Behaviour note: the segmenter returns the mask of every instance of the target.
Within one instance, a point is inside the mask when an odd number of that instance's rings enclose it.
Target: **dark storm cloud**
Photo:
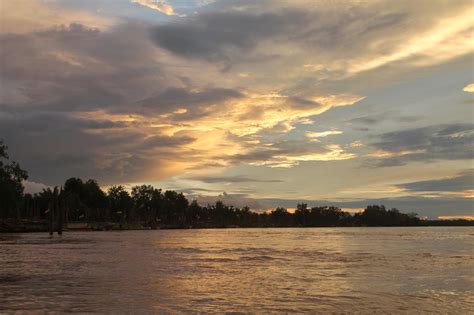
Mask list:
[[[253,48],[261,41],[272,38],[277,35],[289,34],[308,22],[308,15],[302,11],[291,10],[284,13],[273,13],[251,14],[244,12],[217,12],[200,14],[196,17],[184,21],[157,26],[152,30],[152,37],[158,45],[173,53],[184,57],[199,58],[211,61],[220,60],[226,60],[233,50],[245,50]]]
[[[178,159],[174,150],[178,149],[184,144],[191,143],[194,139],[187,137],[170,137],[162,135],[149,136],[135,129],[125,128],[128,123],[104,121],[91,121],[55,114],[48,115],[40,114],[17,118],[0,116],[0,134],[9,146],[11,154],[29,173],[31,178],[49,185],[56,185],[63,182],[67,177],[74,176],[97,178],[104,184],[112,182],[124,182],[145,177],[150,170],[159,166],[156,156],[161,158]]]
[[[379,159],[373,162],[379,166],[389,166],[402,165],[412,161],[460,160],[466,160],[474,158],[474,124],[447,124],[445,125],[437,125],[387,133],[380,135],[380,141],[372,144],[376,149],[393,154],[395,156]]]
[[[2,96],[0,107],[0,133],[21,165],[29,171],[30,178],[49,184],[58,184],[68,176],[79,175],[93,177],[99,175],[109,179],[122,173],[119,164],[137,158],[137,151],[126,155],[118,155],[114,161],[108,159],[106,151],[117,152],[118,148],[131,141],[141,141],[139,133],[124,132],[119,135],[114,133],[112,129],[128,127],[125,122],[73,117],[71,113],[80,110],[97,110],[123,101],[119,86],[122,78],[131,78],[125,74],[125,70],[116,77],[109,70],[112,64],[105,51],[99,48],[101,41],[112,35],[106,35],[95,29],[90,29],[78,24],[72,24],[67,27],[59,27],[39,32],[27,34],[0,34],[1,75],[2,81],[9,90],[8,98]]]
[[[184,78],[165,72],[157,59],[157,48],[151,43],[145,25],[126,23],[104,32],[78,24],[57,27],[39,32],[27,34],[1,34],[0,39],[1,76],[5,86],[11,86],[9,99],[2,98],[0,110],[51,111],[66,112],[104,110],[117,113],[160,114],[180,108],[188,108],[192,109],[184,118],[197,116],[205,109],[199,108],[244,96],[239,90],[209,87],[198,91],[192,91],[192,81],[187,78],[189,89],[172,85],[182,85]]]
[[[235,60],[256,60],[254,56],[242,53],[247,53],[268,40],[277,45],[289,43],[298,44],[310,49],[331,49],[333,54],[347,54],[348,49],[357,49],[366,45],[377,34],[404,20],[407,14],[399,13],[377,14],[373,12],[367,11],[360,7],[354,7],[346,12],[339,10],[325,11],[306,9],[284,8],[270,12],[252,11],[251,2],[234,10],[232,3],[215,11],[203,13],[172,23],[157,26],[151,31],[151,36],[157,45],[179,56],[187,58],[196,58],[214,62],[218,61],[231,62]],[[264,54],[270,56],[273,52],[269,51]],[[269,2],[267,7],[271,7],[272,2]]]
[[[154,136],[148,137],[140,143],[140,148],[147,149],[158,147],[171,147],[180,146],[186,144],[188,144],[194,141],[194,139],[190,137],[182,137],[172,136],[174,137],[160,135],[158,136]]]
[[[142,100],[138,103],[147,110],[158,113],[172,112],[175,110],[182,108],[188,110],[189,112],[181,114],[179,118],[197,118],[194,116],[199,116],[206,110],[207,106],[218,104],[233,99],[242,98],[244,95],[240,92],[233,89],[219,88],[210,88],[199,91],[193,91],[183,88],[170,87],[156,96]]]
[[[467,170],[454,177],[432,180],[413,182],[397,185],[398,187],[414,192],[462,192],[462,191],[474,189],[474,170]]]
[[[98,177],[102,183],[121,182],[151,178],[150,170],[159,168],[163,160],[179,161],[186,152],[183,146],[194,141],[190,136],[168,136],[161,134],[159,130],[147,130],[147,124],[139,121],[126,121],[102,119],[100,115],[83,115],[78,113],[99,111],[106,114],[141,115],[151,116],[189,107],[189,112],[179,115],[184,119],[199,117],[211,105],[242,97],[238,90],[210,87],[197,91],[188,91],[173,84],[182,85],[182,78],[164,72],[157,58],[157,48],[150,40],[145,25],[125,23],[104,31],[77,24],[57,27],[27,34],[0,34],[0,47],[2,91],[0,103],[0,135],[10,147],[11,153],[30,174],[31,179],[52,185],[61,183],[68,176]],[[146,98],[145,106],[138,101]],[[192,80],[186,85],[192,87]]]
[[[143,26],[132,24],[118,26],[107,32],[91,29],[79,24],[73,24],[34,33],[24,34],[0,34],[0,56],[2,61],[1,70],[2,81],[14,87],[11,93],[18,95],[16,103],[14,97],[8,102],[2,99],[4,107],[25,108],[39,110],[71,111],[104,109],[133,111],[133,108],[123,108],[133,99],[156,90],[156,84],[165,82],[160,66],[154,60],[154,47],[149,41]]]
[[[128,122],[121,121],[99,120],[101,119],[92,120],[70,116],[62,113],[46,112],[41,112],[37,113],[33,112],[22,112],[13,114],[11,114],[0,117],[0,121],[3,129],[14,128],[22,125],[22,132],[60,132],[75,129],[79,130],[96,129],[103,129],[124,128],[130,125]]]
[[[239,175],[235,176],[224,176],[214,177],[210,176],[196,177],[187,178],[189,179],[203,182],[208,183],[236,183],[253,182],[262,183],[269,182],[267,183],[284,182],[281,180],[261,179],[248,177]]]

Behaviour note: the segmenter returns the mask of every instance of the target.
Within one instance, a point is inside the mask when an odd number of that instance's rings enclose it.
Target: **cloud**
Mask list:
[[[42,183],[40,183],[29,181],[24,181],[23,184],[24,188],[24,192],[27,193],[32,194],[40,192],[44,189],[48,188],[48,186]]]
[[[468,160],[473,158],[474,124],[444,124],[386,133],[380,135],[380,141],[371,144],[376,150],[369,155],[376,159],[372,162],[379,166],[391,166],[402,165],[414,161],[458,160]]]
[[[330,131],[316,132],[312,132],[310,131],[306,132],[306,136],[309,138],[320,138],[329,136],[334,135],[338,135],[343,133],[342,131],[336,130],[328,130]]]
[[[336,2],[329,5],[319,5],[314,3],[296,2],[284,5],[273,2],[262,2],[258,5],[249,1],[245,2],[240,5],[224,4],[212,11],[202,12],[178,22],[156,26],[152,32],[152,37],[157,45],[178,56],[209,61],[227,69],[240,64],[255,64],[263,59],[271,63],[274,58],[284,60],[293,67],[298,65],[302,68],[323,78],[347,77],[393,64],[399,68],[410,67],[422,67],[441,63],[470,53],[474,50],[470,42],[470,36],[474,23],[471,18],[472,9],[468,1],[449,6],[440,3],[429,10],[420,11],[422,4],[417,3],[359,2]],[[310,56],[318,56],[317,62]]]
[[[270,179],[260,179],[248,177],[240,175],[235,175],[237,176],[218,176],[220,177],[212,176],[191,177],[187,179],[196,181],[200,181],[206,183],[244,183],[249,182],[264,183],[268,183],[283,182],[282,180]]]
[[[472,8],[452,16],[440,19],[428,30],[424,31],[415,38],[411,38],[403,44],[399,44],[391,53],[378,56],[369,60],[365,60],[359,63],[355,63],[348,71],[356,73],[373,69],[391,63],[412,58],[419,58],[419,60],[414,60],[414,64],[429,65],[434,64],[460,56],[467,54],[473,51],[473,46],[469,41],[474,23],[472,16]]]
[[[148,136],[145,129],[137,129],[125,122],[117,122],[77,119],[73,117],[61,114],[48,115],[42,114],[30,114],[20,119],[16,116],[0,118],[0,133],[8,140],[12,153],[19,161],[23,168],[27,169],[32,179],[39,179],[47,185],[56,185],[63,182],[66,177],[77,176],[100,179],[103,184],[122,182],[132,182],[137,180],[163,178],[177,171],[173,165],[186,162],[180,156],[186,152],[181,148],[195,140],[185,136],[172,137],[156,134]]]
[[[346,121],[350,124],[365,125],[374,125],[380,123],[385,120],[390,115],[384,114],[379,114],[375,115],[367,115],[350,119]]]
[[[446,178],[429,180],[406,183],[396,185],[397,187],[413,192],[461,192],[470,190],[474,190],[474,170],[468,170],[455,176]]]
[[[466,216],[438,216],[438,219],[441,220],[460,220],[458,219],[467,220],[474,220],[474,216],[468,215]]]
[[[150,109],[155,113],[167,113],[182,109],[182,112],[177,112],[180,120],[191,119],[205,115],[209,112],[210,106],[223,103],[232,100],[243,98],[244,95],[238,90],[222,88],[211,88],[195,91],[184,88],[169,87],[158,95],[143,100],[138,103],[146,109]]]
[[[54,1],[49,1],[46,5],[46,1],[26,0],[7,1],[1,1],[2,17],[0,21],[0,33],[7,34],[23,34],[32,32],[36,32],[59,25],[66,25],[72,22],[80,24],[84,24],[94,28],[98,28],[104,30],[114,25],[118,22],[115,18],[102,16],[94,12],[87,12],[83,10],[72,10],[61,6]]]
[[[364,145],[361,141],[357,140],[354,141],[349,144],[349,147],[354,148],[363,147]]]
[[[248,95],[246,99],[234,106],[235,113],[239,115],[238,119],[242,127],[233,128],[233,133],[240,136],[243,136],[260,132],[271,131],[277,128],[277,131],[290,131],[292,126],[309,117],[319,115],[333,108],[337,107],[354,105],[365,98],[360,96],[347,94],[318,96],[309,96],[304,99],[300,97],[290,97],[279,93],[267,94],[258,94],[254,93]]]
[[[131,0],[132,3],[135,3],[149,8],[158,11],[163,14],[172,16],[174,15],[183,16],[185,15],[180,15],[176,13],[172,5],[170,4],[165,0]]]
[[[302,162],[321,161],[333,161],[351,159],[357,156],[351,153],[345,152],[339,145],[333,144],[322,144],[304,140],[283,140],[273,143],[266,144],[259,146],[254,146],[245,153],[240,153],[229,156],[228,158],[233,165],[237,164],[262,165],[272,167],[288,168],[298,165]]]
[[[348,119],[344,121],[352,125],[362,125],[369,126],[378,125],[384,122],[391,121],[398,123],[414,122],[420,120],[421,116],[408,115],[404,115],[394,110],[390,110],[380,113],[370,114]]]
[[[470,84],[469,84],[463,88],[463,91],[471,93],[474,93],[474,83]]]
[[[248,159],[238,157],[254,155],[256,151],[267,150],[247,142],[270,137],[277,133],[289,133],[300,120],[322,113],[334,107],[353,105],[363,97],[348,94],[330,95],[287,96],[279,93],[262,93],[240,88],[218,87],[207,84],[202,85],[195,79],[183,80],[180,74],[175,74],[166,67],[166,55],[157,61],[159,50],[149,40],[146,27],[138,23],[126,23],[104,30],[73,23],[67,26],[59,26],[24,34],[0,34],[1,58],[5,61],[1,72],[3,93],[0,99],[0,130],[24,166],[29,169],[33,179],[56,185],[69,176],[97,177],[106,184],[121,181],[156,180],[204,165],[218,162],[221,167],[241,163]],[[295,166],[301,161],[343,159],[353,157],[334,145],[297,156],[298,149],[291,152],[278,149],[275,156],[270,158],[263,154],[263,160],[250,159],[253,163],[277,166]]]
[[[67,26],[58,26],[36,32],[20,34],[0,34],[2,68],[0,73],[4,92],[0,98],[0,132],[23,167],[29,170],[31,179],[53,185],[60,183],[69,176],[97,177],[103,184],[162,178],[176,173],[189,162],[180,157],[188,152],[185,147],[194,141],[193,137],[186,135],[165,135],[162,129],[153,127],[153,119],[145,118],[146,112],[138,106],[131,106],[146,95],[156,94],[159,89],[165,90],[176,81],[165,75],[156,61],[155,48],[149,41],[144,25],[128,23],[105,30],[101,30],[74,23]]]
[[[184,57],[204,59],[210,61],[225,61],[230,59],[231,55],[240,54],[239,51],[251,49],[263,40],[295,30],[306,21],[307,16],[304,12],[292,11],[281,14],[273,13],[251,14],[244,12],[222,12],[204,13],[181,22],[156,26],[152,32],[152,37],[158,45],[177,55]]]
[[[100,108],[113,108],[118,111],[120,107],[126,106],[139,95],[147,94],[155,89],[146,81],[164,82],[162,71],[154,60],[153,46],[148,43],[143,26],[135,24],[122,25],[105,32],[78,24],[72,24],[63,26],[28,34],[8,34],[0,35],[0,44],[3,48],[0,52],[3,62],[1,75],[4,81],[11,84],[11,98],[8,105],[2,97],[3,106],[18,110],[34,105],[34,109],[62,111],[85,111]],[[142,62],[147,62],[147,67],[143,66]]]

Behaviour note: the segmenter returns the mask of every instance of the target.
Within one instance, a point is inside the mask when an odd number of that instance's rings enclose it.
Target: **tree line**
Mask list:
[[[17,215],[22,219],[28,219],[47,220],[54,203],[65,212],[65,222],[109,222],[124,226],[128,223],[139,223],[143,226],[152,228],[163,227],[187,228],[208,227],[278,227],[359,226],[393,226],[420,225],[420,219],[414,214],[404,214],[395,209],[387,209],[383,206],[373,205],[368,207],[361,213],[351,214],[336,207],[329,206],[309,207],[304,203],[298,204],[295,210],[291,212],[284,208],[277,208],[271,211],[259,212],[253,211],[248,207],[241,208],[225,205],[221,200],[211,205],[202,206],[195,200],[189,201],[182,193],[171,190],[163,191],[150,185],[140,185],[132,187],[130,192],[123,186],[112,186],[105,193],[100,187],[96,180],[91,179],[84,181],[78,178],[69,178],[61,188],[46,188],[42,192],[34,194],[24,194],[20,202],[19,210],[17,214],[10,212],[10,215]]]
[[[129,224],[138,224],[143,227],[156,228],[200,228],[223,227],[312,227],[335,226],[415,226],[424,224],[415,213],[406,214],[394,209],[387,209],[382,205],[370,205],[362,212],[353,215],[337,207],[329,206],[309,207],[304,203],[298,204],[295,210],[291,212],[284,208],[277,208],[271,211],[257,212],[247,207],[239,208],[227,205],[219,201],[211,205],[202,206],[195,200],[189,201],[183,193],[171,190],[163,191],[150,185],[137,185],[128,190],[122,185],[111,186],[107,191],[103,191],[95,179],[84,180],[75,177],[67,179],[61,187],[46,188],[41,192],[33,194],[24,193],[23,181],[28,178],[27,172],[21,169],[18,163],[9,161],[6,146],[0,141],[0,218],[4,219],[11,218],[27,220],[48,220],[54,209],[64,215],[65,222],[108,223],[120,228],[125,227]]]

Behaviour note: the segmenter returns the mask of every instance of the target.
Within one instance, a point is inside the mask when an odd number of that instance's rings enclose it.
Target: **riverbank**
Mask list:
[[[257,225],[246,226],[230,225],[226,226],[198,225],[194,226],[190,225],[159,225],[151,228],[146,222],[123,223],[109,222],[93,222],[89,223],[83,222],[72,222],[64,226],[64,231],[103,231],[132,230],[181,229],[203,229],[258,228],[293,228],[297,227],[301,228],[310,227],[371,227],[365,225],[341,226],[327,225],[305,226],[284,225],[286,226],[270,225],[259,226]],[[49,227],[47,220],[4,219],[0,221],[0,233],[17,233],[40,232],[49,232]],[[407,227],[447,226],[474,226],[474,220],[428,220],[421,221],[419,225],[411,225]],[[373,227],[384,227],[375,225]],[[393,226],[384,226],[387,227],[395,227]]]
[[[148,230],[152,229],[140,223],[129,223],[121,224],[113,222],[94,222],[90,223],[80,222],[72,222],[74,223],[65,224],[64,231],[96,231],[119,230]],[[40,232],[49,232],[49,225],[47,220],[28,220],[6,219],[4,220],[0,220],[0,233],[17,233]]]

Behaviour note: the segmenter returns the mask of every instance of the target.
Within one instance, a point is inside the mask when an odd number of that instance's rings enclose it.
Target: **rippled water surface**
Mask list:
[[[361,311],[404,312],[418,311],[462,314],[474,312],[474,229],[469,227],[431,227],[427,228],[324,228],[169,230],[112,232],[70,232],[51,238],[45,233],[21,234],[0,234],[0,311],[34,311],[127,312],[154,311],[177,312],[193,311],[216,312],[228,311],[261,312]]]

